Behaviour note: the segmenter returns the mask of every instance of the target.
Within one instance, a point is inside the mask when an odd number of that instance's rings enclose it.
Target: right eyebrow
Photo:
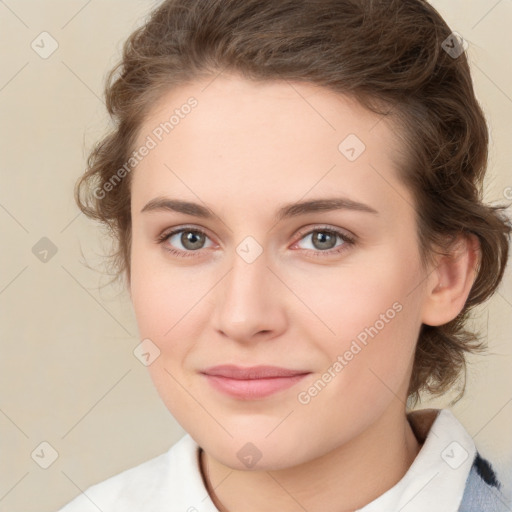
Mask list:
[[[172,199],[164,197],[158,197],[151,200],[142,208],[141,213],[155,211],[171,211],[208,219],[214,218],[213,212],[207,208],[196,203],[185,201]]]

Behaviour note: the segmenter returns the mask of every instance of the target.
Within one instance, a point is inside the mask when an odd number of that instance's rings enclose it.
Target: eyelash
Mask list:
[[[327,257],[342,253],[347,250],[347,246],[355,245],[356,241],[355,238],[348,235],[346,233],[334,228],[320,226],[305,232],[299,232],[300,237],[298,242],[307,236],[317,232],[327,233],[337,235],[344,243],[336,248],[331,249],[324,251],[319,250],[301,249],[299,250],[311,252],[314,257]],[[157,237],[156,242],[163,246],[164,250],[176,256],[183,257],[196,257],[201,250],[191,251],[182,251],[164,245],[164,243],[172,236],[178,233],[189,231],[195,233],[199,233],[209,238],[205,231],[199,228],[185,227],[163,233]]]

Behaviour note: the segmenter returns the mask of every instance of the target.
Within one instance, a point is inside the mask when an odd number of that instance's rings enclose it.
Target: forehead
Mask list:
[[[220,76],[173,88],[155,104],[139,131],[136,149],[151,139],[153,147],[137,166],[133,176],[132,200],[138,204],[175,190],[191,199],[195,193],[207,201],[218,202],[236,194],[247,207],[282,201],[285,194],[288,201],[298,200],[309,193],[315,196],[338,193],[380,203],[406,196],[407,192],[398,179],[397,164],[402,156],[402,147],[388,121],[369,111],[352,98],[338,94],[313,84],[283,81],[265,82],[252,82],[236,76]]]
[[[315,142],[321,138],[328,144],[335,142],[345,134],[352,133],[363,139],[376,141],[385,138],[394,145],[400,146],[393,136],[395,129],[389,129],[382,117],[366,109],[353,98],[309,82],[273,81],[251,81],[235,75],[221,75],[178,86],[165,93],[148,113],[139,133],[139,143],[145,135],[152,133],[159,139],[159,126],[174,117],[171,122],[172,127],[162,135],[169,135],[171,131],[174,138],[179,137],[179,132],[185,132],[191,123],[198,138],[219,136],[217,142],[229,145],[226,136],[251,138],[276,142],[274,136],[278,133],[284,138],[278,142],[290,143],[308,138]],[[240,132],[240,128],[255,130],[250,132]],[[300,146],[296,145],[295,150],[300,150]]]

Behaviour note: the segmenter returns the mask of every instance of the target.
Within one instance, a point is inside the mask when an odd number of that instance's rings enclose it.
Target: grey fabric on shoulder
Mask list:
[[[512,512],[512,502],[505,497],[501,490],[501,485],[490,463],[477,452],[470,472],[468,476],[462,501],[458,512]]]

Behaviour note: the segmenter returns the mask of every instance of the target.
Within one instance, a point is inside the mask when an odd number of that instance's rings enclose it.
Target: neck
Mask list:
[[[270,471],[247,471],[233,470],[201,451],[201,464],[206,487],[214,504],[220,512],[275,510],[290,512],[300,509],[328,512],[351,512],[366,505],[395,485],[405,474],[421,449],[421,445],[416,438],[403,411],[399,416],[385,415],[354,439],[323,456],[293,467]]]

